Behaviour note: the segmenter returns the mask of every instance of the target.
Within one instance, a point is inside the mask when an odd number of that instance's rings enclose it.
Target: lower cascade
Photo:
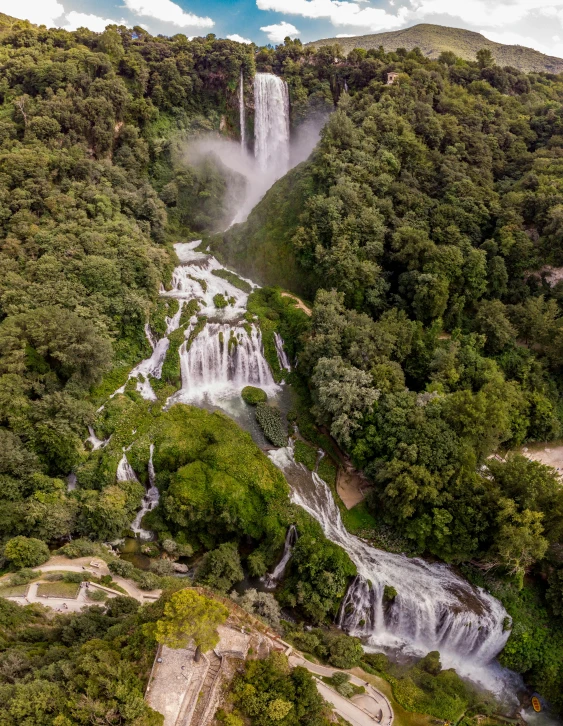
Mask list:
[[[327,538],[344,548],[358,569],[358,575],[348,591],[338,617],[338,625],[353,635],[361,637],[366,647],[375,650],[400,650],[407,654],[421,655],[438,649],[446,666],[456,668],[460,673],[484,682],[495,689],[496,673],[487,668],[504,646],[510,634],[504,624],[511,621],[501,603],[481,589],[474,587],[455,573],[452,568],[442,563],[433,563],[376,549],[350,533],[344,527],[339,510],[326,483],[316,474],[294,461],[292,445],[269,453],[274,464],[284,472],[292,490],[292,501],[304,509],[320,523]],[[395,589],[396,596],[386,599],[385,586]]]
[[[266,587],[272,590],[282,578],[292,553],[293,548],[298,538],[296,527],[292,524],[288,531],[285,542],[283,554],[281,560],[275,568],[272,574],[266,575],[265,580]]]
[[[278,388],[274,381],[269,367],[263,355],[261,333],[255,325],[250,325],[250,330],[242,326],[223,324],[207,324],[195,339],[187,351],[185,343],[180,351],[182,379],[182,389],[173,397],[174,401],[183,401],[188,402],[206,397],[219,398],[238,393],[246,386],[251,385],[261,387],[272,395]]]
[[[143,500],[141,508],[131,526],[132,531],[142,539],[147,540],[152,538],[152,532],[146,530],[141,527],[142,520],[146,513],[152,510],[158,505],[160,497],[158,488],[155,483],[156,477],[153,462],[154,444],[150,444],[150,456],[148,465],[149,487]]]

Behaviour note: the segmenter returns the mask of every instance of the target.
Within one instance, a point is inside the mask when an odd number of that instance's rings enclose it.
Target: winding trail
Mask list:
[[[314,675],[330,677],[336,672],[346,672],[350,677],[350,683],[365,688],[366,693],[349,699],[342,696],[322,681],[317,680],[317,687],[323,698],[333,705],[336,712],[355,726],[372,726],[377,723],[383,726],[391,726],[394,718],[393,710],[386,696],[371,685],[358,677],[340,669],[326,667],[318,664],[312,663],[299,655],[294,651],[289,657],[289,662],[292,667],[301,666],[305,668]],[[378,717],[381,711],[381,718]]]
[[[310,317],[312,316],[312,311],[300,298],[293,294],[286,292],[282,292],[280,297],[285,297],[294,300],[297,304],[296,306],[304,312]]]

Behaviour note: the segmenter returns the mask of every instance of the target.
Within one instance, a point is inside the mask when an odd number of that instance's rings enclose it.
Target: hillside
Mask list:
[[[353,48],[362,48],[367,50],[381,46],[388,52],[403,48],[410,51],[417,47],[429,58],[437,58],[443,51],[451,51],[465,60],[475,60],[477,51],[483,48],[489,48],[499,66],[510,66],[526,72],[547,72],[557,74],[563,72],[563,59],[546,55],[530,48],[516,45],[505,45],[491,41],[479,33],[457,28],[452,28],[429,24],[420,24],[403,30],[345,38],[330,38],[312,42],[307,45],[315,48],[336,43],[340,44],[347,55]]]

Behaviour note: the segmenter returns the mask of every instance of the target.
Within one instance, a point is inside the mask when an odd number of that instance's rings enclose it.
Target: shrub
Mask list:
[[[141,590],[152,590],[156,589],[160,587],[160,578],[155,574],[151,572],[146,572],[134,569],[133,576],[134,580]]]
[[[364,654],[360,639],[355,637],[349,636],[344,633],[331,631],[325,635],[325,643],[328,648],[328,661],[330,665],[339,668],[347,669],[359,666]]]
[[[254,406],[260,403],[265,403],[268,399],[266,392],[259,388],[251,386],[247,386],[241,391],[241,396],[245,403],[249,404]]]
[[[379,673],[386,673],[389,666],[389,662],[387,656],[382,653],[375,653],[371,654],[365,654],[363,657],[364,662],[367,663],[370,668]]]
[[[146,555],[151,558],[158,557],[160,554],[159,546],[154,543],[147,543],[142,545],[140,549],[141,553]]]
[[[162,547],[166,553],[176,558],[179,557],[191,557],[193,553],[193,548],[188,544],[181,544],[172,539],[165,539],[162,543]]]
[[[258,403],[256,407],[256,417],[259,424],[266,437],[274,446],[283,447],[287,445],[287,435],[283,426],[280,410],[265,403]]]
[[[69,583],[81,583],[85,579],[84,575],[89,573],[85,573],[65,572],[63,575],[63,581]]]
[[[229,304],[227,299],[226,298],[223,294],[217,293],[213,298],[213,302],[215,307],[219,309],[226,308]]]
[[[332,683],[338,693],[347,698],[350,698],[355,692],[354,686],[350,682],[350,676],[348,673],[338,672],[334,672],[331,678]]]
[[[23,585],[27,584],[41,575],[41,572],[34,571],[30,569],[24,568],[15,573],[10,576],[9,581],[10,586],[14,586]]]
[[[116,560],[112,560],[108,565],[110,572],[119,576],[127,578],[131,578],[135,570],[133,564],[125,560],[118,559]]]
[[[108,594],[102,590],[94,589],[87,589],[87,598],[95,602],[103,602],[108,599]]]
[[[4,553],[5,557],[14,565],[19,568],[34,567],[44,563],[49,559],[50,555],[49,549],[45,543],[39,539],[22,536],[17,536],[7,542],[5,546]]]
[[[108,604],[107,613],[109,617],[117,618],[123,615],[129,615],[137,612],[141,604],[135,599],[131,597],[123,595],[121,595],[110,599]]]
[[[161,559],[151,562],[150,567],[150,571],[160,576],[169,576],[173,575],[175,571],[173,563],[168,560]]]
[[[98,548],[94,543],[87,539],[81,538],[65,544],[64,546],[57,550],[57,554],[61,554],[73,559],[97,554]]]
[[[384,590],[384,600],[391,602],[392,601],[396,598],[397,594],[397,592],[395,588],[391,586],[385,585]]]
[[[207,553],[203,559],[197,574],[197,582],[224,592],[230,590],[233,585],[244,578],[244,573],[241,566],[240,556],[235,543],[224,543],[214,550]]]

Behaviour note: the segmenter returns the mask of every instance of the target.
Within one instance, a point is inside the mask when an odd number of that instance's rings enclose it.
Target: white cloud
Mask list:
[[[245,44],[251,44],[252,42],[251,40],[243,37],[238,34],[233,34],[229,35],[226,35],[227,39],[237,42]]]
[[[336,35],[337,38],[344,38],[357,37],[353,34],[341,33]]]
[[[286,37],[297,37],[301,32],[293,25],[284,21],[280,23],[259,28],[260,30],[266,33],[271,43],[282,43]]]
[[[126,20],[122,19],[118,21],[116,20],[106,19],[96,15],[72,11],[67,14],[65,19],[66,21],[62,27],[67,30],[72,31],[76,30],[80,27],[85,27],[95,32],[103,32],[107,25],[131,25]]]
[[[256,4],[259,9],[276,11],[286,14],[292,14],[314,19],[328,19],[334,26],[354,26],[374,31],[391,30],[401,27],[405,24],[408,11],[405,7],[399,8],[396,14],[391,14],[382,8],[362,7],[356,2],[349,2],[341,0],[257,0]]]
[[[459,18],[470,25],[484,25],[490,27],[503,27],[509,24],[521,21],[533,10],[543,10],[545,6],[545,0],[515,0],[511,2],[490,2],[490,0],[465,0],[454,4],[449,0],[411,0],[412,11],[411,16],[416,19],[422,17],[426,18],[433,15],[448,16]],[[555,0],[556,4],[560,0]]]
[[[22,19],[26,19],[35,24],[51,27],[57,26],[56,19],[61,17],[64,13],[64,7],[56,0],[19,0],[15,3],[14,0],[0,0],[0,12]]]
[[[554,36],[563,25],[563,0],[466,0],[456,2],[452,0],[402,0],[401,7],[393,7],[394,0],[389,2],[385,8],[372,6],[377,1],[353,0],[255,0],[258,9],[309,18],[329,20],[335,28],[349,28],[357,35],[367,32],[378,32],[401,29],[419,23],[433,23],[472,30],[483,33],[486,37],[506,43],[518,43],[555,55],[563,55],[563,46],[558,36]]]
[[[171,23],[180,27],[187,27],[210,28],[214,26],[214,21],[208,17],[201,17],[191,13],[184,12],[180,6],[168,0],[125,0],[125,7],[135,13],[140,15],[154,18],[161,21]]]

